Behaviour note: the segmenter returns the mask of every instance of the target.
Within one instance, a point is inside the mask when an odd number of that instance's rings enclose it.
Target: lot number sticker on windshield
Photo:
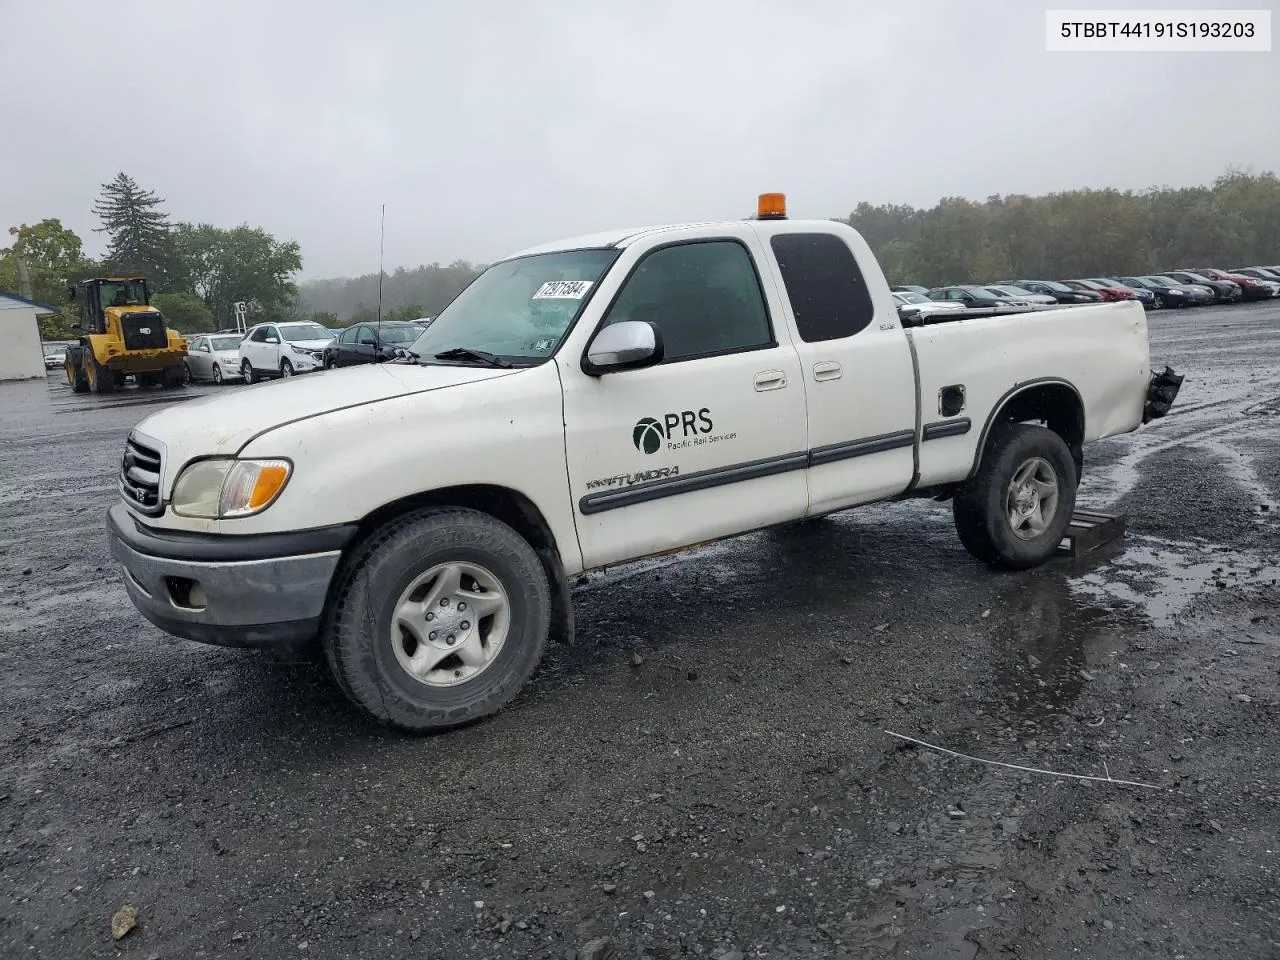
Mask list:
[[[575,281],[552,281],[544,283],[534,295],[532,299],[567,299],[580,300],[585,296],[592,284],[592,281],[579,280]]]

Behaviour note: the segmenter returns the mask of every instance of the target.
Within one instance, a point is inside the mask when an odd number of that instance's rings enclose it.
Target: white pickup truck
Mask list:
[[[358,706],[385,723],[416,732],[447,728],[490,714],[510,700],[534,672],[548,641],[573,635],[570,579],[584,571],[874,502],[914,497],[951,498],[960,541],[980,561],[1017,570],[1042,563],[1056,551],[1073,511],[1085,443],[1135,430],[1171,405],[1181,378],[1150,370],[1145,312],[1135,301],[989,316],[943,315],[904,329],[884,276],[862,236],[838,222],[790,220],[767,193],[754,219],[620,230],[540,245],[492,264],[442,312],[401,361],[332,371],[182,403],[146,417],[129,436],[107,528],[129,595],[147,619],[177,637],[234,647],[320,643],[339,686]]]

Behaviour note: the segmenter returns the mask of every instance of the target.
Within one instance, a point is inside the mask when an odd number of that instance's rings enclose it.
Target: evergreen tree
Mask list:
[[[153,290],[161,291],[178,288],[181,280],[173,239],[172,227],[167,214],[158,208],[165,202],[152,191],[145,191],[131,178],[121,171],[114,180],[102,186],[102,193],[93,206],[93,212],[104,225],[94,231],[108,233],[109,243],[105,264],[109,270],[116,273],[145,276],[150,280]]]

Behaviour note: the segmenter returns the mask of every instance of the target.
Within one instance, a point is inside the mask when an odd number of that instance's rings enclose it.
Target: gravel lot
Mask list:
[[[579,644],[553,649],[530,689],[497,718],[455,734],[413,740],[363,722],[315,664],[170,640],[134,613],[105,548],[104,519],[126,430],[172,394],[131,389],[112,397],[74,396],[62,382],[0,385],[0,956],[57,958],[346,957],[749,957],[1078,958],[1275,957],[1280,949],[1280,536],[1280,304],[1152,314],[1152,356],[1189,375],[1173,415],[1138,434],[1089,448],[1080,506],[1126,513],[1127,537],[1088,559],[1063,559],[1030,574],[995,574],[971,560],[956,541],[948,506],[923,501],[871,508],[610,572],[578,587]],[[885,730],[1005,763],[1153,784],[1126,788],[995,767],[911,746]],[[110,918],[124,905],[138,909],[138,928],[113,942]]]

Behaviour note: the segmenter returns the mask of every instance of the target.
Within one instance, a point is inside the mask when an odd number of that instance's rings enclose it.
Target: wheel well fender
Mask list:
[[[1008,391],[995,405],[982,430],[968,478],[972,478],[977,472],[997,427],[1005,423],[1041,423],[1061,437],[1070,449],[1079,475],[1083,466],[1083,444],[1085,433],[1085,407],[1078,389],[1068,381],[1055,378],[1046,378],[1019,384]]]
[[[499,485],[475,484],[449,487],[408,496],[381,506],[361,519],[358,532],[347,549],[362,541],[387,522],[412,510],[435,506],[448,506],[470,508],[487,514],[511,527],[531,545],[546,571],[552,594],[551,631],[550,640],[572,644],[574,635],[574,619],[571,593],[558,546],[550,526],[534,502],[520,492]]]

